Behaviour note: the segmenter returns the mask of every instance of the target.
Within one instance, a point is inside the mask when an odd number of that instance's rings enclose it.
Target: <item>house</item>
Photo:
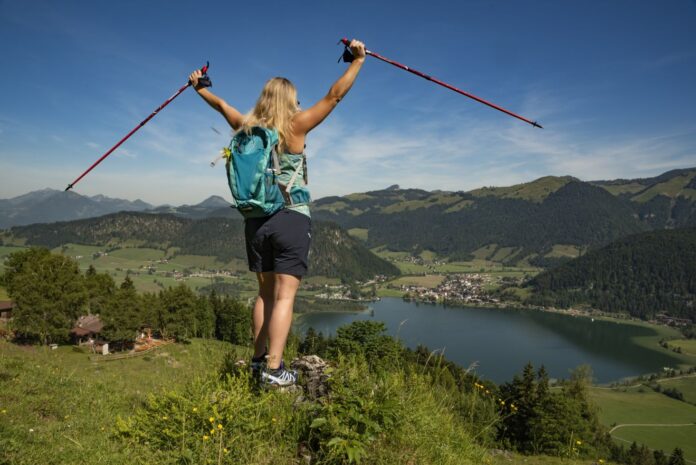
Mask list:
[[[98,315],[86,315],[78,318],[75,327],[71,330],[71,334],[74,335],[77,340],[78,345],[86,344],[92,346],[96,344],[96,340],[102,330],[104,325]]]
[[[11,318],[12,314],[12,310],[14,309],[15,305],[13,301],[0,301],[0,319],[8,320]]]

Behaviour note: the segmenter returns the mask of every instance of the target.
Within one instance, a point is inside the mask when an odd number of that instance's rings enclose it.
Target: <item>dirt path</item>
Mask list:
[[[689,423],[687,424],[620,424],[613,427],[609,432],[611,434],[616,430],[623,427],[678,427],[691,426],[696,425],[695,423]]]

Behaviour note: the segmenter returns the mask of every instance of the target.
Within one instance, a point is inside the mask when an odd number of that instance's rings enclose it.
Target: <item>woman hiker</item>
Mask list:
[[[254,350],[251,366],[254,373],[261,374],[261,382],[267,386],[288,386],[298,381],[296,372],[284,369],[283,353],[291,325],[294,300],[302,278],[307,272],[311,233],[310,209],[305,205],[288,205],[272,216],[245,219],[245,237],[249,269],[257,274],[259,290],[253,310]],[[221,114],[235,131],[247,131],[255,125],[277,130],[279,136],[278,151],[280,155],[281,182],[286,182],[295,171],[296,163],[303,157],[306,135],[326,118],[351,88],[365,60],[365,48],[362,42],[353,39],[349,46],[354,58],[345,72],[331,87],[326,96],[306,110],[300,110],[296,89],[290,81],[281,77],[272,78],[264,86],[254,108],[245,116],[197,82],[202,75],[200,70],[195,71],[188,77],[196,91],[210,106]],[[300,179],[305,173],[298,172]]]

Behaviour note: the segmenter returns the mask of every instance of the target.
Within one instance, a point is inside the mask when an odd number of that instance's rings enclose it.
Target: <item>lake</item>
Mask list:
[[[333,334],[339,326],[358,320],[385,321],[389,334],[398,338],[409,347],[414,348],[419,344],[427,346],[430,350],[441,349],[447,358],[466,368],[475,362],[477,374],[499,383],[510,380],[529,360],[536,368],[544,364],[551,378],[567,378],[571,369],[582,364],[592,365],[596,383],[605,383],[660,370],[665,366],[676,367],[678,361],[667,354],[651,350],[636,344],[633,339],[656,334],[649,328],[635,325],[539,311],[449,307],[438,305],[408,302],[395,298],[385,298],[370,305],[370,311],[359,313],[318,313],[301,315],[296,321],[296,329],[303,333],[309,326],[325,334]]]

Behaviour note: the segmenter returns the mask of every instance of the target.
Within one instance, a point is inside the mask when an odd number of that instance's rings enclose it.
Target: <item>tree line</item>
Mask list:
[[[243,222],[238,219],[216,217],[194,220],[167,214],[156,214],[132,212],[122,212],[101,217],[74,221],[13,227],[11,231],[12,237],[25,239],[27,244],[51,248],[71,243],[117,248],[125,241],[137,241],[144,247],[166,251],[175,246],[181,254],[212,256],[225,263],[233,259],[246,260],[246,250],[244,244]],[[389,262],[378,257],[334,223],[320,221],[313,224],[312,241],[310,252],[310,274],[338,278],[346,282],[367,281],[377,275],[400,275],[398,268]]]
[[[77,262],[70,258],[52,253],[45,248],[32,248],[11,254],[5,262],[5,272],[0,278],[15,304],[11,326],[18,340],[45,344],[69,342],[71,330],[80,316],[90,314],[98,315],[104,326],[100,335],[115,344],[132,342],[139,331],[146,326],[163,337],[184,340],[195,337],[215,338],[237,344],[247,344],[251,337],[251,313],[246,305],[230,297],[215,294],[199,295],[183,284],[154,293],[138,294],[131,279],[127,277],[118,286],[110,275],[97,272],[92,266],[83,274],[79,269]]]
[[[562,307],[584,304],[609,312],[627,312],[634,316],[644,319],[654,318],[659,312],[696,320],[696,228],[648,232],[624,238],[536,276],[530,283],[535,292],[529,303]]]

